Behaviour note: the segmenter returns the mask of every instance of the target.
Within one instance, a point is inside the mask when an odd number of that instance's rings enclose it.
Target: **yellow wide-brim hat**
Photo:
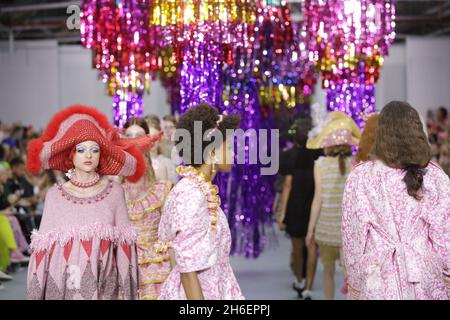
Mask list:
[[[316,136],[307,140],[307,149],[315,149],[331,147],[339,145],[358,145],[361,135],[361,131],[353,119],[344,113],[337,111],[332,111],[328,116],[327,123],[322,131]]]

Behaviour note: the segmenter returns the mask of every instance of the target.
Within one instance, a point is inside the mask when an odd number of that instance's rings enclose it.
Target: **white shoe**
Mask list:
[[[311,291],[309,290],[303,290],[302,294],[300,295],[302,295],[302,299],[305,300],[312,300],[312,298]]]
[[[0,280],[7,281],[9,281],[13,280],[13,277],[1,271],[0,272]]]

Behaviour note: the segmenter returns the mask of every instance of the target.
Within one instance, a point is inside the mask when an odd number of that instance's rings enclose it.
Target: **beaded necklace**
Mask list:
[[[100,192],[93,196],[83,197],[79,197],[74,195],[70,193],[64,188],[62,184],[57,184],[58,189],[61,193],[63,198],[67,199],[67,200],[72,202],[75,204],[92,204],[100,201],[104,199],[111,191],[113,187],[113,181],[109,180],[104,188]]]

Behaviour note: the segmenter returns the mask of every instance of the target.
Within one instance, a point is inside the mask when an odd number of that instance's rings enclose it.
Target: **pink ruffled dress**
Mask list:
[[[34,231],[32,235],[31,247],[32,253],[28,269],[27,290],[28,300],[92,300],[137,299],[137,280],[136,231],[130,226],[123,188],[117,183],[109,180],[103,190],[93,197],[85,198],[78,198],[68,193],[62,185],[56,185],[50,188],[46,196],[42,221],[39,231]]]
[[[230,264],[229,258],[231,245],[231,237],[228,223],[225,215],[220,207],[220,200],[217,187],[208,182],[191,167],[180,167],[176,170],[183,177],[169,194],[164,205],[159,230],[159,238],[171,247],[174,252],[176,264],[163,285],[158,300],[186,300],[185,292],[181,282],[180,273],[197,272],[205,300],[221,300],[244,299]]]
[[[345,267],[347,271],[350,299],[440,299],[449,300],[450,244],[450,180],[439,166],[433,163],[428,164],[423,180],[423,198],[419,201],[408,195],[403,179],[405,174],[403,170],[391,168],[378,161],[369,161],[356,166],[348,177],[344,193],[342,231]]]
[[[157,252],[152,248],[158,239],[158,228],[161,216],[161,209],[167,194],[170,190],[172,185],[169,181],[158,181],[153,186],[142,198],[133,198],[130,191],[134,188],[136,188],[136,184],[128,183],[123,184],[127,202],[129,217],[131,223],[138,233],[137,245],[139,280],[139,299],[144,300],[153,300],[157,299],[160,289],[170,271],[170,260],[168,252]]]

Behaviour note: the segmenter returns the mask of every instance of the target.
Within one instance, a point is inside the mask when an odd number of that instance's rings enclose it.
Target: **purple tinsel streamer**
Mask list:
[[[362,117],[366,114],[369,114],[375,111],[375,84],[363,84],[343,82],[342,84],[336,84],[333,89],[327,89],[327,109],[330,111],[340,111],[345,113],[352,117],[360,128],[364,127],[365,122]]]
[[[273,206],[275,176],[262,176],[260,172],[262,164],[249,164],[249,149],[254,148],[254,142],[247,142],[245,146],[239,144],[235,140],[235,162],[237,158],[237,153],[241,150],[246,150],[245,159],[246,163],[235,165],[230,174],[219,174],[216,179],[219,188],[224,210],[227,216],[231,231],[232,241],[231,254],[257,258],[261,253],[267,241],[267,232],[273,229],[272,204]],[[258,129],[271,129],[269,118],[264,118],[259,105],[256,81],[249,79],[241,82],[235,77],[227,77],[230,75],[225,72],[226,81],[231,87],[231,91],[239,93],[231,99],[230,105],[225,108],[228,112],[237,113],[241,115],[241,128],[245,131],[251,128],[256,130],[258,139],[260,134]],[[267,145],[270,146],[271,141],[269,132]],[[264,147],[258,144],[258,148]]]
[[[193,39],[188,42],[184,49],[184,54],[181,73],[181,101],[180,110],[182,114],[191,107],[196,105],[202,102],[206,102],[214,106],[220,105],[222,93],[222,82],[221,71],[222,73],[221,49],[220,45],[215,42],[210,31],[209,25],[205,23],[197,29],[193,35]]]
[[[113,117],[114,125],[120,128],[124,125],[129,117],[143,117],[143,90],[138,90],[137,93],[128,92],[122,93],[122,92],[114,94],[113,99]]]

